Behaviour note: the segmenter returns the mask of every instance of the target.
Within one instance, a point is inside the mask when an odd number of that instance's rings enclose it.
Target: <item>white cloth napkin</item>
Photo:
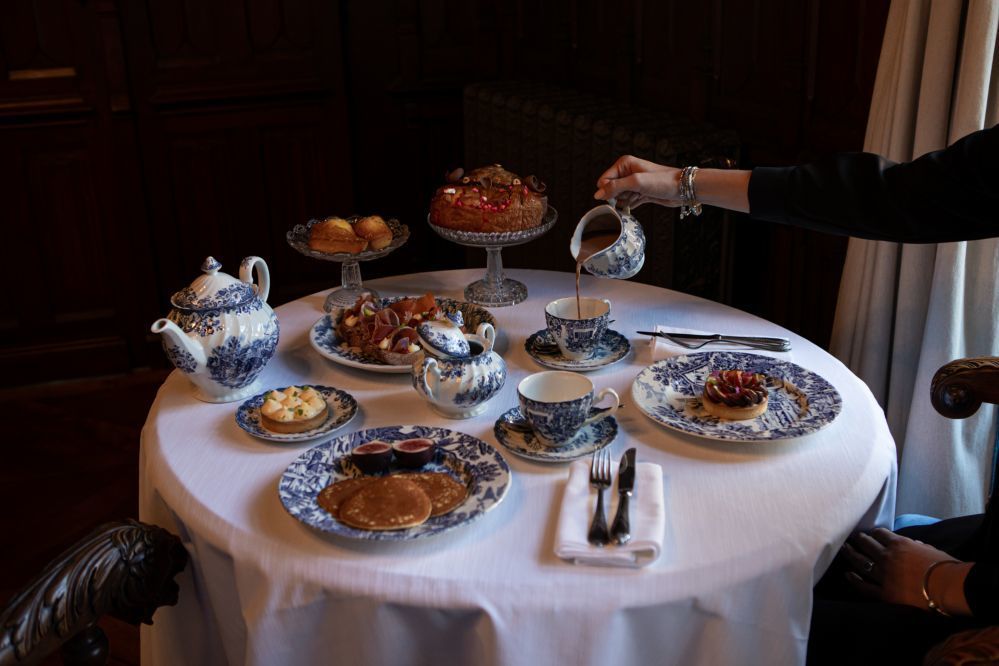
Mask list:
[[[765,354],[771,353],[760,350],[728,343],[709,344],[697,350],[691,350],[668,339],[657,336],[649,336],[649,347],[653,362],[667,355],[672,356],[680,354],[707,351],[740,351],[747,350],[754,353],[761,352]],[[712,332],[696,329],[692,329],[674,326],[656,325],[654,329],[656,332],[673,333],[706,334]],[[789,352],[773,352],[775,357],[789,359],[791,358]],[[778,336],[767,336],[787,340],[789,339]]]
[[[601,547],[588,544],[587,535],[596,505],[596,489],[589,485],[590,460],[580,460],[571,464],[557,528],[554,553],[559,557],[577,564],[639,568],[650,564],[658,558],[663,548],[665,528],[665,514],[662,469],[659,465],[648,463],[637,463],[635,490],[630,501],[631,540],[623,546],[613,544]],[[614,483],[605,492],[604,502],[608,525],[612,522],[617,506],[617,464],[612,462]]]

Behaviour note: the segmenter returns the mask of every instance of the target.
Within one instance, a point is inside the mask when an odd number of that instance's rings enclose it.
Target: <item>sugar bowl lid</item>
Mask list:
[[[421,323],[417,328],[417,333],[424,349],[432,355],[456,358],[468,358],[471,354],[470,345],[463,332],[456,322],[448,318],[437,320],[432,320]]]
[[[256,297],[256,292],[252,284],[237,279],[225,273],[219,272],[221,264],[210,255],[204,261],[201,267],[203,274],[197,278],[188,286],[175,293],[171,298],[171,304],[176,308],[194,311],[235,307]]]

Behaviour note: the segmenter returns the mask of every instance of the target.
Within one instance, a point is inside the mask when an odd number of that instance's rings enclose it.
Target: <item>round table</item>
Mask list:
[[[469,433],[497,447],[512,468],[512,484],[502,503],[476,522],[434,538],[405,542],[357,542],[315,532],[286,514],[276,490],[283,471],[309,444],[276,444],[252,438],[234,423],[236,404],[205,404],[195,399],[185,377],[176,371],[163,383],[142,433],[139,515],[180,535],[193,559],[181,577],[180,604],[157,611],[154,626],[142,628],[142,657],[145,664],[413,664],[436,663],[499,664],[797,663],[804,661],[813,586],[849,533],[858,526],[890,525],[894,508],[895,448],[882,412],[866,386],[838,361],[808,341],[759,318],[710,301],[638,283],[582,278],[583,293],[611,299],[615,329],[631,339],[633,354],[616,365],[588,374],[598,388],[614,387],[627,407],[617,414],[621,432],[610,448],[615,459],[629,446],[637,447],[639,460],[662,465],[666,513],[665,542],[660,560],[642,569],[621,569],[573,565],[554,556],[554,533],[568,466],[535,463],[507,453],[492,435],[495,418],[517,403],[516,386],[525,375],[542,370],[524,350],[525,337],[544,327],[544,304],[574,292],[574,274],[516,269],[508,272],[529,286],[529,299],[515,306],[491,309],[498,323],[498,350],[508,365],[507,383],[480,417],[452,421],[435,414],[412,388],[409,375],[376,374],[335,364],[312,350],[307,332],[322,314],[322,293],[276,308],[282,331],[277,354],[261,375],[266,387],[305,383],[334,385],[356,396],[362,411],[343,431],[403,423],[443,426]],[[842,414],[824,430],[797,439],[749,444],[711,441],[659,427],[636,408],[629,389],[637,373],[654,360],[673,353],[635,333],[659,325],[751,335],[782,335],[792,339],[791,360],[825,377],[843,396]],[[401,276],[372,281],[382,296],[425,294],[456,298],[482,270],[459,270]]]

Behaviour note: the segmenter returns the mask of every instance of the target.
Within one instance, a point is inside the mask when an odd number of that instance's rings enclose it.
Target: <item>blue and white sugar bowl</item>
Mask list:
[[[577,262],[582,261],[582,267],[594,276],[620,279],[628,279],[638,273],[644,264],[646,241],[642,226],[631,213],[629,208],[619,209],[612,198],[608,203],[594,207],[581,218],[570,241],[570,252]]]
[[[258,376],[275,352],[279,337],[278,321],[272,309],[266,302],[269,292],[269,269],[262,258],[250,255],[241,262],[239,280],[219,271],[222,265],[212,257],[206,258],[201,267],[203,273],[187,287],[175,293],[171,299],[172,309],[168,316],[153,323],[150,331],[162,335],[163,348],[171,361],[195,385],[195,397],[207,402],[219,403],[240,400],[261,392]],[[257,285],[252,282],[256,270]]]
[[[412,368],[412,385],[435,411],[448,418],[461,419],[476,416],[485,410],[487,401],[499,392],[505,384],[507,373],[506,363],[493,349],[496,335],[494,327],[488,322],[481,323],[474,334],[466,334],[453,324],[442,320],[429,327],[422,325],[418,328],[422,350]],[[458,340],[458,333],[467,345],[468,352],[465,356],[451,355],[451,351],[463,352],[464,346]],[[425,333],[446,333],[445,339],[426,337]]]

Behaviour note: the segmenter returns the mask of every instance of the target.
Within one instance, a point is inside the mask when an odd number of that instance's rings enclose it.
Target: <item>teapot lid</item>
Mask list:
[[[251,284],[237,279],[225,273],[220,273],[221,264],[210,255],[204,261],[201,267],[203,274],[197,278],[188,286],[175,293],[171,298],[171,304],[177,308],[189,310],[204,310],[234,307],[242,304],[256,297],[256,292]]]

